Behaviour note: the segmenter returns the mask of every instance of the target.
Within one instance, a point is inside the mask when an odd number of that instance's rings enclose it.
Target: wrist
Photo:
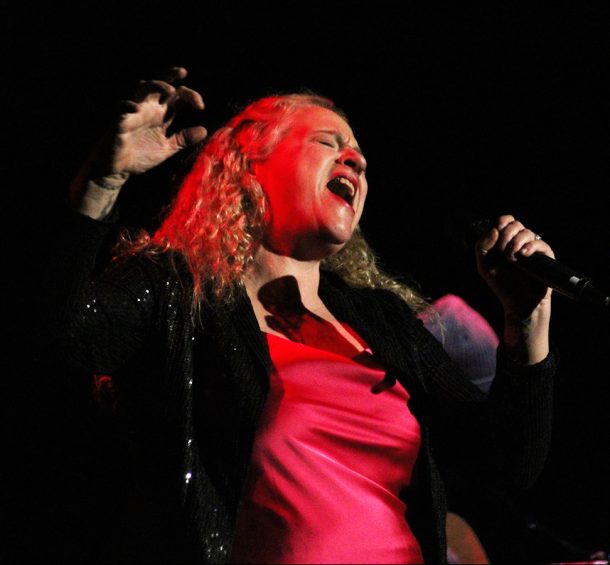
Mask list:
[[[505,314],[503,340],[505,349],[512,359],[519,363],[527,365],[538,363],[547,357],[549,350],[550,309],[545,308],[538,308],[528,317],[518,317],[509,313]]]
[[[128,175],[118,174],[114,174],[92,179],[85,180],[80,189],[71,191],[71,203],[74,210],[91,218],[97,220],[102,220],[109,216],[113,209],[120,193],[121,188],[128,178]]]
[[[130,175],[128,172],[120,172],[118,173],[113,173],[106,175],[88,179],[86,183],[102,190],[113,191],[119,191],[128,179]]]

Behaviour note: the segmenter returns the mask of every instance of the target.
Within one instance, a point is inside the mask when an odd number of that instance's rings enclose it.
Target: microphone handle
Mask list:
[[[596,287],[592,279],[583,275],[552,258],[540,252],[536,252],[527,257],[521,257],[517,259],[516,265],[535,278],[562,294],[574,300],[607,308],[610,307],[610,294]]]

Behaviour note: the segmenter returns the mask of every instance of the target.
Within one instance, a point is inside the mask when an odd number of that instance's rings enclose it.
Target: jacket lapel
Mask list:
[[[404,316],[396,311],[397,304],[402,308],[399,297],[382,297],[381,291],[370,289],[354,289],[348,286],[335,275],[324,273],[320,286],[320,297],[339,320],[348,324],[366,341],[375,356],[386,368],[389,375],[398,380],[412,393],[425,387],[417,362],[417,351],[421,336],[415,316]]]
[[[268,346],[258,324],[254,310],[247,294],[243,292],[236,302],[230,313],[230,318],[234,326],[249,348],[251,353],[262,365],[268,374],[273,367]],[[266,391],[268,387],[268,383],[264,383]]]

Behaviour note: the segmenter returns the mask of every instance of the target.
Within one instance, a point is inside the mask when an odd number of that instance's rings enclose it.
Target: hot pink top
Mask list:
[[[398,497],[399,490],[409,484],[420,444],[420,427],[406,405],[409,395],[399,383],[380,387],[386,373],[368,351],[349,357],[272,335],[266,334],[275,371],[271,375],[269,396],[254,446],[251,465],[236,531],[232,561],[238,563],[423,563],[420,548],[405,519],[406,506]]]

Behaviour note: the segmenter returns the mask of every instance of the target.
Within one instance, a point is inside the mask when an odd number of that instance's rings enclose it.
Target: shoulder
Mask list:
[[[188,294],[192,289],[192,280],[185,261],[180,254],[168,252],[145,252],[141,251],[115,256],[101,274],[100,279],[107,283],[120,285],[135,289],[139,289],[146,294],[150,294],[155,298],[160,298],[165,295]]]

